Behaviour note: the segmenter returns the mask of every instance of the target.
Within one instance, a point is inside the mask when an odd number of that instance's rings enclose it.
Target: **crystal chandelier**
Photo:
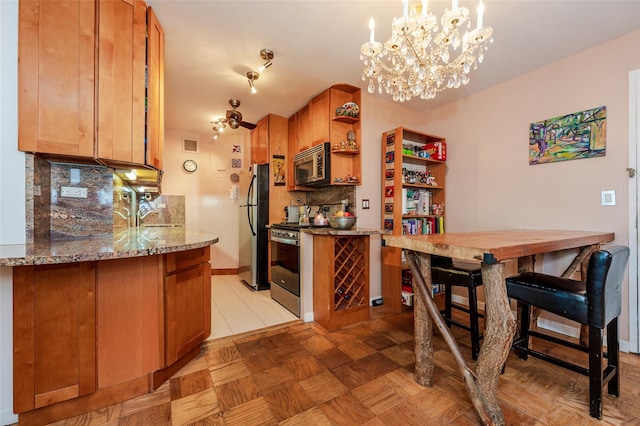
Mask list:
[[[375,23],[372,16],[369,24],[370,32],[370,41],[362,45],[360,59],[364,61],[363,81],[369,80],[368,93],[374,93],[376,88],[381,95],[383,90],[396,101],[404,102],[416,97],[423,99],[433,99],[438,92],[451,88],[457,88],[469,82],[469,72],[484,60],[484,52],[493,41],[492,28],[483,26],[483,18],[484,6],[481,0],[477,10],[477,26],[472,30],[468,8],[458,7],[458,0],[452,0],[451,10],[446,8],[438,27],[438,19],[431,12],[427,0],[413,0],[409,6],[409,0],[403,0],[403,17],[393,19],[391,37],[383,44],[374,40]]]

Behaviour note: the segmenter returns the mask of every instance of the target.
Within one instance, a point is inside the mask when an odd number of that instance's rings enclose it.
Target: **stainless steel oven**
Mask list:
[[[299,232],[296,226],[288,225],[272,225],[271,232],[271,281],[270,285],[271,293],[271,297],[291,312],[300,318],[300,291],[299,268],[300,264],[299,247]]]

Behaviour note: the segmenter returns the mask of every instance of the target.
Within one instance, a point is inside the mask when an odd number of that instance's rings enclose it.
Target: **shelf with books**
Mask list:
[[[385,231],[394,235],[415,235],[445,232],[446,154],[446,138],[411,130],[400,127],[382,134],[382,196],[384,204],[382,210],[382,226]],[[407,302],[407,297],[403,297],[402,280],[402,253],[400,249],[392,247],[382,247],[382,289],[383,303],[393,310],[402,310],[403,300]]]

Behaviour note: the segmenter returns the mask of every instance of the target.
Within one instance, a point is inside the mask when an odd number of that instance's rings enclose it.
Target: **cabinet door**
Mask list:
[[[267,116],[256,123],[256,128],[251,131],[251,162],[254,164],[268,164],[269,127],[269,121]]]
[[[311,126],[310,109],[309,105],[307,105],[298,111],[298,142],[297,153],[303,150],[311,147],[311,141],[312,133]]]
[[[297,113],[288,118],[288,143],[287,147],[286,182],[288,191],[293,191],[295,186],[294,171],[294,157],[298,150],[298,113]]]
[[[310,103],[310,116],[312,125],[311,138],[311,145],[316,145],[330,140],[329,129],[330,120],[329,107],[329,90],[328,90],[313,98]]]
[[[97,356],[98,388],[100,389],[145,376],[164,366],[164,354],[160,337],[164,335],[162,322],[160,317],[163,300],[162,296],[162,255],[98,261],[97,266]]]
[[[210,267],[207,263],[165,277],[165,326],[166,330],[165,341],[165,357],[167,366],[173,363],[196,347],[211,334],[211,290]]]
[[[18,77],[19,93],[18,112],[19,120],[18,149],[24,151],[93,158],[94,154],[95,70],[95,5],[94,1],[63,0],[59,1],[19,1],[19,72]]]
[[[95,262],[83,262],[70,264],[16,267],[13,271],[14,317],[14,411],[20,413],[91,393],[96,390],[96,305]]]
[[[98,96],[98,125],[97,158],[128,163],[144,164],[145,106],[146,16],[146,4],[141,0],[128,1],[124,0],[103,0],[99,1],[98,78],[99,87]]]
[[[147,43],[147,62],[148,72],[147,103],[148,107],[147,112],[147,124],[145,162],[144,163],[161,171],[162,165],[164,141],[164,31],[151,7],[147,9],[147,30],[148,34]]]

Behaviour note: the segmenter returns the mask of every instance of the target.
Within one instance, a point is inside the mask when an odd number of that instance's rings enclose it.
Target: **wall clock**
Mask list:
[[[183,166],[184,170],[190,173],[196,171],[197,167],[197,163],[193,160],[186,160],[183,164]]]

